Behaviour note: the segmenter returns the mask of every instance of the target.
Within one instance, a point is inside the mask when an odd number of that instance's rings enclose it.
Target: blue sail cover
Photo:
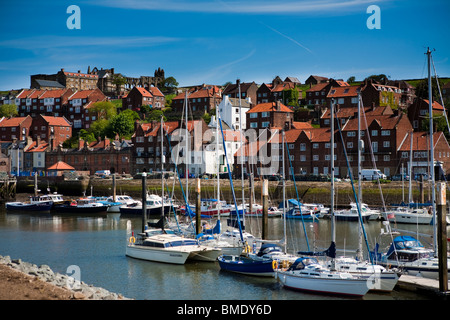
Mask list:
[[[424,247],[419,240],[411,236],[397,236],[393,241],[386,255],[386,256],[390,256],[390,254],[396,250],[411,249],[418,248],[422,248]]]
[[[331,242],[330,247],[326,250],[317,252],[309,251],[299,251],[298,254],[310,256],[327,256],[333,258],[337,257],[336,256],[336,246],[335,242]]]

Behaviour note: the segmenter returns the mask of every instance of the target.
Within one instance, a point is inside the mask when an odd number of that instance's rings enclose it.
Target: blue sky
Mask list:
[[[4,1],[0,1],[0,91],[30,87],[30,74],[55,73],[61,69],[86,72],[87,67],[112,68],[127,76],[152,75],[158,67],[164,68],[167,76],[174,76],[181,86],[201,84],[223,84],[228,81],[235,82],[237,78],[245,82],[268,83],[276,76],[283,78],[293,76],[304,82],[310,74],[346,79],[352,75],[361,80],[370,75],[384,73],[393,79],[426,78],[426,47],[434,48],[433,58],[438,75],[450,77],[450,50],[448,17],[450,9],[449,0],[345,0],[341,1],[323,0],[191,0],[120,0],[80,1],[74,0]],[[369,30],[365,24],[370,15],[366,11],[370,5],[378,5],[381,15],[381,29]],[[67,29],[66,22],[70,15],[66,11],[70,5],[77,5],[81,12],[81,29]]]

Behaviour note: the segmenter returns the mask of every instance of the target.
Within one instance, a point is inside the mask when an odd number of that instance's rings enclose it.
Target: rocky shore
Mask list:
[[[21,259],[12,259],[8,256],[0,256],[0,300],[130,300],[119,294],[110,292],[102,288],[92,286],[80,281],[75,281],[71,276],[53,272],[49,266],[45,265],[38,266],[34,264],[22,261]]]

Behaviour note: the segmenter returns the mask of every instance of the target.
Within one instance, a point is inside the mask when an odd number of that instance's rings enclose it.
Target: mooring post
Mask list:
[[[146,180],[146,172],[143,172],[142,175],[142,232],[144,232],[147,224],[147,207],[146,200],[147,196]]]
[[[446,293],[448,290],[448,276],[447,253],[447,233],[446,210],[446,183],[440,182],[437,185],[438,192],[436,201],[437,201],[436,223],[438,228],[437,237],[438,247],[439,277],[439,291],[442,293]]]
[[[200,178],[197,178],[196,181],[196,233],[197,235],[201,233],[202,229],[201,231],[201,182]]]
[[[262,192],[263,204],[263,208],[262,227],[262,238],[263,240],[268,238],[268,180],[264,178],[263,183]]]

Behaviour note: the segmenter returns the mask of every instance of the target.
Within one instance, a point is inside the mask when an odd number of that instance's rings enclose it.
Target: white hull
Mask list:
[[[410,262],[399,262],[391,260],[387,260],[387,264],[391,265],[393,267],[397,267],[401,269],[403,274],[438,280],[439,279],[438,258],[423,258]],[[450,265],[450,259],[447,259],[447,265]],[[449,271],[447,276],[450,276],[450,271]]]
[[[344,278],[337,279],[337,278],[314,277],[309,275],[302,275],[301,273],[290,271],[286,271],[282,272],[278,272],[278,277],[283,285],[288,288],[305,291],[320,293],[356,296],[364,296],[369,290],[368,282],[364,279]]]
[[[217,260],[218,256],[222,254],[222,250],[217,248],[215,249],[210,248],[203,246],[203,249],[196,250],[191,252],[188,257],[189,260],[212,262]]]
[[[431,224],[432,222],[432,216],[430,215],[419,214],[405,213],[396,213],[394,218],[390,218],[389,221],[393,222],[409,224]]]
[[[394,288],[397,283],[399,278],[396,272],[391,270],[388,270],[383,267],[379,265],[373,265],[369,263],[359,262],[353,259],[349,259],[345,258],[341,259],[337,258],[335,264],[336,270],[343,272],[347,272],[355,276],[365,278],[369,287],[369,290],[376,291],[391,292]]]
[[[130,257],[143,260],[159,262],[177,264],[184,264],[190,255],[190,251],[178,250],[162,249],[142,246],[138,245],[130,244],[126,248],[126,255]]]

